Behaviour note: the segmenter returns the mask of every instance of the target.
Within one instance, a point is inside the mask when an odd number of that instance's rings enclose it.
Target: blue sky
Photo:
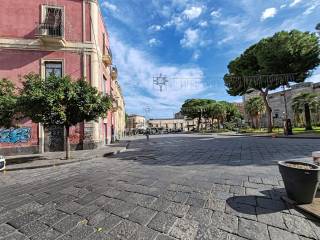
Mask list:
[[[320,0],[177,0],[100,0],[104,17],[109,32],[114,59],[119,71],[119,79],[125,99],[127,112],[145,115],[145,109],[150,108],[149,118],[172,117],[173,113],[179,111],[181,105],[187,98],[209,98],[218,100],[241,101],[241,97],[232,97],[227,94],[223,81],[223,76],[227,71],[227,64],[252,44],[264,37],[273,35],[276,31],[296,29],[307,31],[314,31],[315,26],[320,20]],[[169,81],[164,91],[160,92],[159,88],[153,84],[153,77],[161,73],[168,77]],[[317,81],[320,77],[320,71],[316,70],[311,81]]]

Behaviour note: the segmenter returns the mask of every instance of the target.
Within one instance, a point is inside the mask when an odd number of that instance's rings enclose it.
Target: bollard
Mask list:
[[[0,171],[1,171],[5,170],[6,162],[5,158],[2,156],[0,156]]]

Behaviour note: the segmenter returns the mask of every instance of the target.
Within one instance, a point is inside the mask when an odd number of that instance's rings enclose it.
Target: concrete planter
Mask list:
[[[292,161],[279,161],[278,164],[280,172],[282,176],[287,194],[290,199],[295,201],[298,204],[308,204],[312,203],[314,198],[316,194],[319,183],[320,175],[320,169],[317,165],[300,162]],[[296,164],[307,167],[307,169],[293,167],[293,165],[298,165]]]
[[[0,156],[0,171],[4,170],[5,169],[6,161],[4,157],[2,156]]]

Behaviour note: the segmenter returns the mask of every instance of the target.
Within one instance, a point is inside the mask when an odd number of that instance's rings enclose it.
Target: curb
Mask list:
[[[84,159],[80,159],[70,162],[69,163],[66,159],[66,162],[61,162],[48,164],[37,166],[23,167],[11,169],[5,168],[5,169],[0,171],[0,173],[3,172],[3,173],[8,172],[10,172],[22,170],[39,169],[44,168],[53,167],[65,165],[82,162],[87,161],[89,161],[102,155],[94,155],[89,158]],[[101,156],[107,157],[105,156],[111,156],[116,155],[120,153],[124,152],[129,148],[130,142],[130,140],[122,149],[111,152],[109,152]],[[55,161],[61,161],[61,159],[52,159]],[[8,165],[7,166],[8,168]]]
[[[305,136],[301,136],[299,137],[298,135],[286,136],[278,136],[278,135],[274,138],[291,139],[320,139],[320,135],[319,137],[315,137],[309,136],[311,137]],[[266,136],[260,135],[247,135],[241,134],[243,135],[237,134],[239,135],[235,134],[231,134],[227,135],[221,134],[217,134],[220,136],[229,136],[246,137],[253,137],[268,138],[272,138],[272,135],[264,135]]]

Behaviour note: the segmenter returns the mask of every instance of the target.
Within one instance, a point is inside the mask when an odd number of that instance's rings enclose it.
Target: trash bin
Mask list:
[[[5,168],[6,162],[4,157],[2,156],[0,156],[0,171],[4,170]]]

